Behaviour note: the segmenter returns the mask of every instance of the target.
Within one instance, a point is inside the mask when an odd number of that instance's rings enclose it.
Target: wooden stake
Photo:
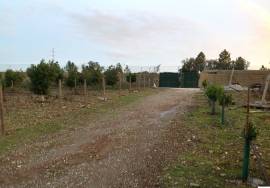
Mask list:
[[[4,121],[4,117],[3,112],[4,114],[3,101],[3,86],[4,85],[0,84],[0,116],[1,130],[1,134],[4,135],[5,135],[5,130]]]
[[[87,83],[85,78],[84,80],[84,94],[86,97],[87,93]]]
[[[59,91],[58,96],[60,98],[62,98],[62,83],[61,79],[59,79],[58,84],[58,91],[59,89],[58,93]]]
[[[143,76],[144,82],[144,90],[146,86],[146,81],[145,72]]]
[[[77,91],[77,79],[75,77],[74,84],[74,92],[76,95]]]
[[[130,73],[129,80],[129,90],[131,93],[132,88],[131,81],[131,75]]]
[[[118,74],[119,82],[119,97],[121,95],[122,83],[122,73],[119,72]]]
[[[103,75],[102,79],[103,93],[103,97],[105,101],[106,98],[106,88],[105,75]]]

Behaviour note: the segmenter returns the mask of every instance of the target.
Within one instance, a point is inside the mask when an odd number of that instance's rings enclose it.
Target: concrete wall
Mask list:
[[[266,77],[270,74],[270,71],[251,70],[247,70],[243,71],[235,70],[233,75],[232,82],[233,83],[238,83],[243,86],[249,86],[256,83],[259,83],[263,85],[265,84]],[[209,71],[204,71],[200,74],[199,87],[203,86],[202,85],[202,82],[205,80],[212,84],[227,85],[229,84],[230,77],[232,72],[231,70],[213,70]]]

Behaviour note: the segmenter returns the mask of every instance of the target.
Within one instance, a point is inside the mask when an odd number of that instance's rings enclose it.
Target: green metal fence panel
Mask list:
[[[180,86],[183,88],[198,88],[199,74],[195,71],[192,71],[188,72],[181,72],[180,75]]]
[[[160,73],[159,78],[159,87],[167,87],[178,88],[180,85],[180,81],[179,83],[180,77],[179,73],[163,72],[165,73]]]

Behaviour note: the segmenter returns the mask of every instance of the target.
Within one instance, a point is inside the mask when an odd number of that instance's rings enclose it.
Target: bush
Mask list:
[[[136,82],[136,74],[134,73],[128,73],[126,76],[126,81],[129,82],[130,80],[131,77],[131,81],[132,83]]]
[[[215,104],[219,97],[220,96],[224,93],[224,89],[220,86],[215,85],[211,85],[207,87],[205,93],[208,98],[211,102],[212,108],[211,114],[214,115],[215,113]]]
[[[109,66],[107,70],[104,73],[106,80],[106,84],[112,86],[114,86],[119,80],[119,73],[121,73],[122,75],[123,70],[122,72],[122,67],[120,63],[119,62],[116,66],[110,65],[112,66]]]
[[[24,77],[25,77],[23,72],[15,71],[14,71],[10,69],[6,71],[5,74],[4,83],[6,87],[11,87],[13,82],[13,85],[17,85],[22,83],[24,79]]]
[[[206,89],[208,85],[207,79],[206,81],[205,79],[202,83],[203,89]]]
[[[82,75],[84,79],[86,79],[88,85],[97,85],[101,83],[102,81],[102,75],[103,67],[100,66],[98,62],[93,62],[91,61],[87,64],[89,65],[83,65],[82,68]]]
[[[49,61],[48,63],[44,60],[40,60],[42,61],[37,65],[31,65],[31,67],[27,69],[27,74],[29,77],[31,82],[30,87],[31,90],[36,94],[38,94],[43,95],[48,94],[49,88],[52,82],[56,82],[57,81],[63,77],[63,72],[57,62]]]

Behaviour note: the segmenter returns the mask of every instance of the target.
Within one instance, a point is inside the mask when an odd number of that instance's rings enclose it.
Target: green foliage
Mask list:
[[[207,79],[206,81],[205,79],[202,83],[203,88],[206,89],[208,85]]]
[[[88,85],[97,85],[101,83],[102,81],[102,75],[103,67],[100,66],[98,62],[96,62],[90,61],[87,65],[83,65],[82,68],[82,75],[84,79],[86,79]]]
[[[126,81],[129,82],[131,78],[131,80],[132,83],[136,82],[136,73],[128,73],[126,76]]]
[[[194,71],[199,72],[203,71],[205,66],[206,60],[205,54],[202,52],[200,52],[196,58],[189,58],[182,61],[183,67],[182,65],[181,71],[185,72]]]
[[[78,72],[78,68],[73,62],[69,61],[68,61],[65,67],[65,71],[67,72],[67,76],[65,80],[65,83],[67,86],[72,88],[75,87],[75,80],[78,80],[79,76]]]
[[[256,127],[254,123],[255,122],[249,122],[249,124],[248,129],[246,133],[247,134],[243,133],[243,137],[251,141],[256,139],[258,134],[257,128]]]
[[[25,77],[24,73],[20,71],[14,71],[10,69],[9,69],[5,72],[5,76],[4,83],[6,87],[11,87],[12,85],[12,81],[14,85],[17,85],[22,83]]]
[[[243,58],[241,57],[239,57],[234,61],[232,63],[235,70],[247,70],[248,68],[250,63]]]
[[[234,68],[236,70],[247,70],[249,66],[250,63],[243,58],[241,57],[239,57],[234,61],[231,60],[230,54],[227,50],[223,50],[220,54],[218,60],[213,59],[207,60],[206,61],[206,68],[209,70],[230,70]]]
[[[107,70],[104,73],[106,80],[106,84],[112,86],[116,84],[118,82],[119,78],[118,74],[122,72],[122,67],[116,66],[110,65],[112,66],[109,66]]]
[[[209,85],[206,89],[205,93],[209,100],[214,101],[212,102],[216,102],[218,100],[219,96],[223,94],[224,93],[224,89],[220,86],[214,85]]]
[[[45,95],[43,94],[48,94],[49,88],[52,83],[55,82],[63,77],[63,72],[58,63],[53,61],[46,62],[45,60],[41,60],[41,62],[37,65],[31,65],[31,67],[27,69],[27,75],[29,76],[31,83],[31,90],[36,94]]]
[[[231,94],[227,94],[224,92],[222,92],[219,96],[218,98],[219,102],[220,105],[223,106],[227,106],[231,104],[232,104],[232,95]]]

